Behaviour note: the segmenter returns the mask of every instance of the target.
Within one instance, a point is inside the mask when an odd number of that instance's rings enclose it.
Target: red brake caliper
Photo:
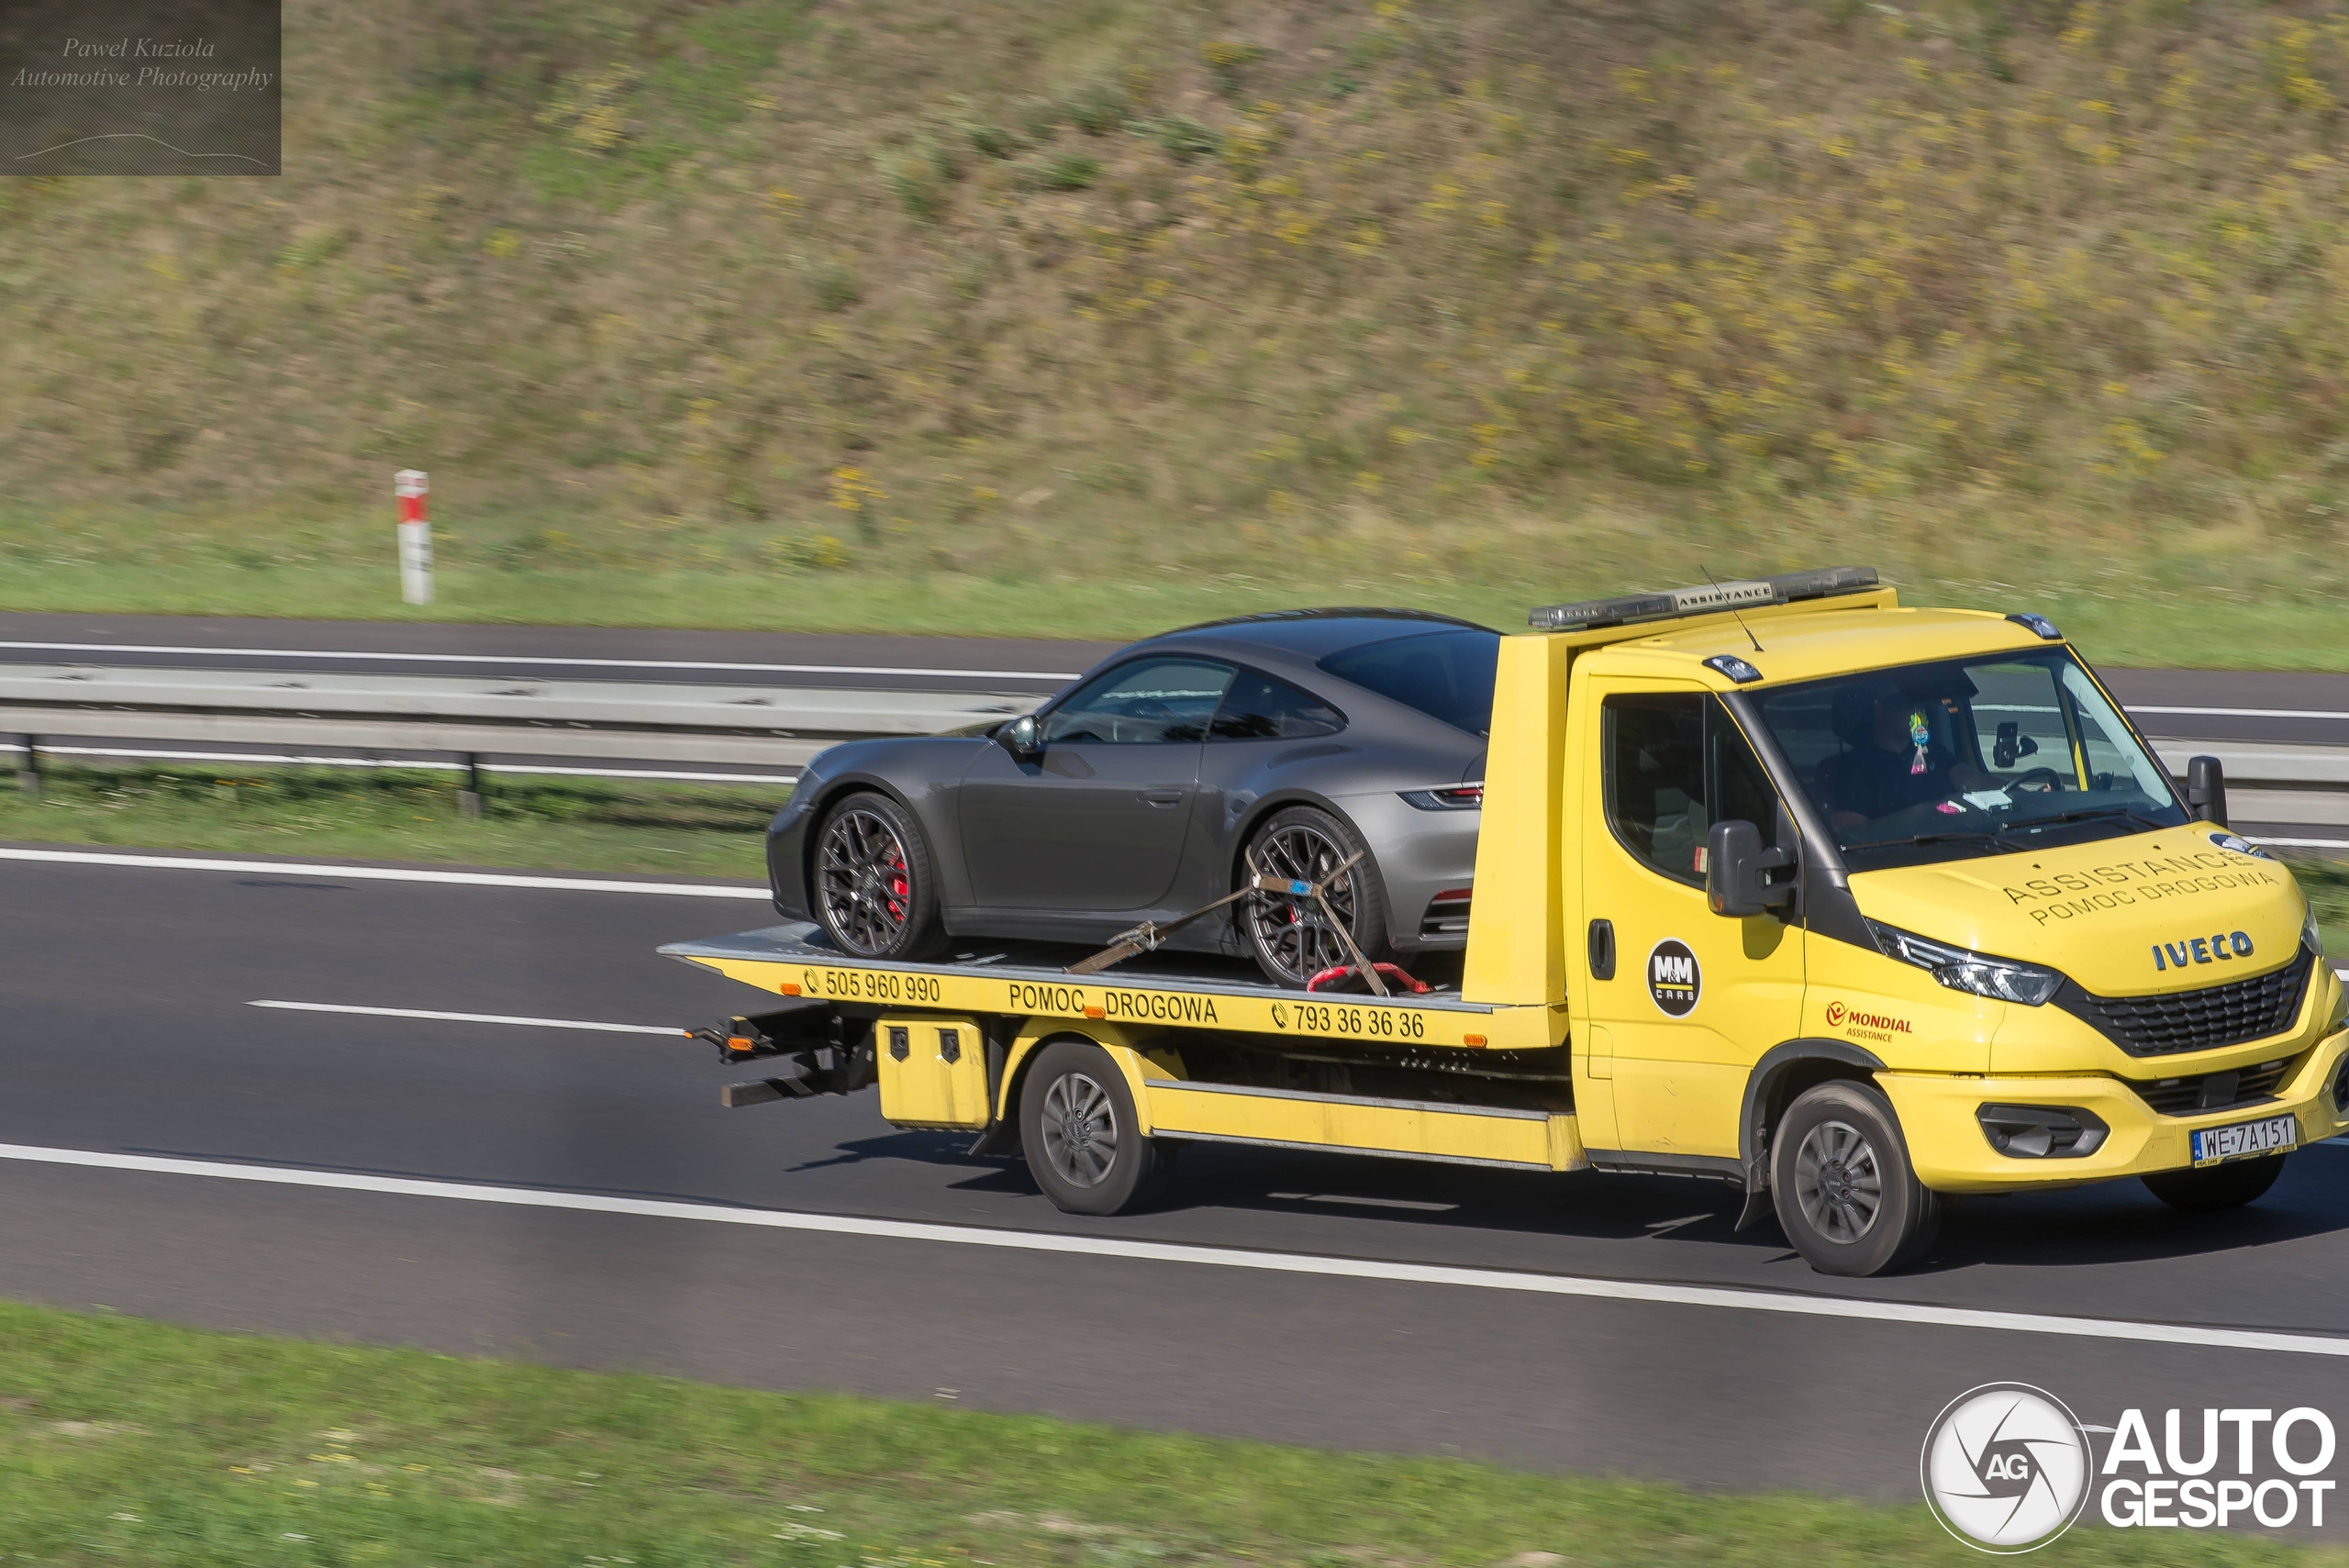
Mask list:
[[[893,900],[890,912],[893,918],[902,918],[905,915],[910,886],[901,852],[890,860],[889,868],[892,873],[888,884],[888,889]]]

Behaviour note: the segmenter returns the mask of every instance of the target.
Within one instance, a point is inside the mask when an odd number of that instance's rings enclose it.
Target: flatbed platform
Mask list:
[[[1080,975],[1068,973],[1068,958],[1085,951],[1040,944],[988,944],[991,951],[941,963],[866,960],[842,951],[815,925],[796,923],[662,946],[662,955],[709,968],[773,995],[892,1009],[914,1008],[1028,1018],[1106,1021],[1125,1025],[1462,1049],[1539,1050],[1564,1044],[1567,1024],[1564,1007],[1482,1005],[1437,992],[1384,998],[1356,994],[1304,993],[1266,984],[1250,966],[1198,955],[1161,952],[1130,959],[1112,971]]]

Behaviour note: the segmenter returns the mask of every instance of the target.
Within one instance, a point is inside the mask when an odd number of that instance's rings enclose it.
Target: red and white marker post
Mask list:
[[[406,604],[420,606],[429,604],[432,598],[432,555],[430,528],[427,514],[428,475],[423,471],[403,470],[395,475],[398,510],[398,543],[403,599]]]

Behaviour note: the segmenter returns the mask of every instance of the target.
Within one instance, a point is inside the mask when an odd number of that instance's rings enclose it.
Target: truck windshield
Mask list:
[[[1919,664],[1794,684],[1750,699],[1854,872],[2029,850],[2182,825],[2190,819],[2159,762],[2150,756],[2067,649]]]

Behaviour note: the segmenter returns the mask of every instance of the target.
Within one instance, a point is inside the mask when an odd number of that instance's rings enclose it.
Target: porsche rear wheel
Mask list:
[[[859,957],[917,960],[934,954],[943,937],[933,863],[918,825],[904,806],[878,793],[858,793],[837,803],[827,815],[818,832],[811,890],[819,922],[841,949]]]
[[[1273,814],[1256,829],[1248,845],[1254,864],[1270,876],[1324,884],[1328,911],[1312,898],[1254,892],[1241,903],[1241,920],[1261,969],[1275,984],[1301,988],[1324,971],[1351,964],[1353,956],[1330,921],[1331,914],[1344,925],[1364,954],[1374,962],[1387,957],[1388,933],[1382,890],[1375,863],[1367,852],[1347,871],[1333,877],[1331,872],[1366,846],[1358,832],[1343,819],[1311,806],[1293,806]]]

